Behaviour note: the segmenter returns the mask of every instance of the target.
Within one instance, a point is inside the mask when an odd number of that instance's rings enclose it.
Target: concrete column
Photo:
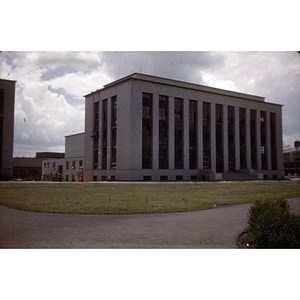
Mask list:
[[[216,128],[215,107],[215,103],[211,103],[210,107],[211,107],[210,129],[211,133],[210,131],[211,152],[211,170],[214,175],[216,172]]]
[[[223,152],[224,168],[224,172],[228,172],[228,107],[227,105],[223,105],[223,134],[222,132],[223,138]]]
[[[153,94],[153,113],[152,111],[153,119],[153,126],[152,130],[153,130],[152,134],[153,140],[152,146],[153,160],[153,169],[158,169],[159,167],[159,95],[157,94]]]
[[[235,122],[234,120],[235,128],[235,168],[236,170],[240,170],[240,145],[239,128],[239,107],[235,107]]]
[[[169,97],[169,113],[168,117],[169,123],[169,130],[168,134],[169,144],[169,158],[168,156],[169,162],[169,169],[174,169],[175,167],[175,140],[174,133],[175,135],[174,120],[174,97]]]
[[[268,111],[266,111],[266,139],[267,153],[267,170],[271,170],[272,169],[271,156],[271,138],[270,121],[270,112]]]
[[[184,99],[183,102],[183,158],[184,160],[183,165],[184,169],[189,169],[189,99]]]
[[[260,112],[258,109],[256,112],[256,141],[257,159],[257,169],[260,170],[262,169],[261,154],[261,135],[260,116]]]
[[[197,104],[197,135],[198,161],[198,168],[199,170],[203,170],[203,126],[202,107],[202,101],[198,101]]]
[[[111,123],[112,103],[112,98],[108,98],[107,107],[107,167],[108,171],[110,169],[111,159]]]
[[[246,156],[247,170],[250,170],[251,168],[251,141],[250,124],[250,109],[248,108],[246,108]]]

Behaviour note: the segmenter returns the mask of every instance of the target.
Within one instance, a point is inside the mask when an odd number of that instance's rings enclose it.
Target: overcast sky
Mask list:
[[[283,144],[292,146],[295,140],[300,140],[300,55],[296,52],[157,52],[53,52],[4,52],[0,52],[0,78],[16,80],[14,148],[14,156],[35,156],[35,152],[46,151],[59,151],[64,152],[64,136],[84,131],[84,115],[85,107],[83,95],[95,90],[112,81],[135,72],[165,77],[265,97],[265,101],[284,105],[283,110]]]

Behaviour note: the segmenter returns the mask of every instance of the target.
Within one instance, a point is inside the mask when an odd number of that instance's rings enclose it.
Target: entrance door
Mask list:
[[[229,172],[234,172],[234,158],[233,157],[229,157],[228,160],[228,168]]]

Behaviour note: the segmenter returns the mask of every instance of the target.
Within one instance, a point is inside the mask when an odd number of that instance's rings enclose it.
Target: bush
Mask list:
[[[283,249],[292,248],[300,248],[300,218],[293,215],[286,200],[265,200],[261,201],[256,201],[253,206],[249,210],[246,231],[251,233],[254,236],[255,242],[258,248],[285,248]]]

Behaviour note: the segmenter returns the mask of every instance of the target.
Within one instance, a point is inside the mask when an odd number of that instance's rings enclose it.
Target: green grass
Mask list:
[[[73,183],[0,183],[0,205],[26,211],[73,214],[114,214],[147,213],[173,212],[202,210],[211,208],[215,205],[245,203],[252,203],[260,199],[284,199],[296,197],[300,197],[300,181],[291,182],[287,181],[279,181],[275,182],[267,181],[255,181],[253,182],[213,183]]]

